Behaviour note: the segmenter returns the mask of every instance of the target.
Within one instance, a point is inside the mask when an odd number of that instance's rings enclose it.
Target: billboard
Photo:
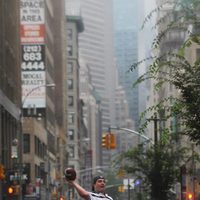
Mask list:
[[[44,9],[44,0],[20,0],[20,12],[21,24],[24,25],[33,25],[44,24],[45,20]]]
[[[24,45],[21,45],[22,51],[22,61],[21,65],[22,71],[31,70],[45,70],[45,46],[40,44],[28,44]]]
[[[41,108],[46,107],[46,90],[45,86],[46,82],[45,69],[45,25],[44,0],[20,0],[20,18],[21,22],[20,26],[22,59],[21,66],[22,75],[21,73],[22,85],[22,104],[23,108],[29,108],[33,107],[36,108]]]

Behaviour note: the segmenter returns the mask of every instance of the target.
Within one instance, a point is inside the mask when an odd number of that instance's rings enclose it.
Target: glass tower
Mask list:
[[[139,27],[138,18],[138,0],[113,0],[114,10],[114,43],[116,62],[119,73],[119,82],[123,87],[125,91],[129,106],[129,111],[130,117],[135,123],[135,128],[138,129],[139,107],[139,100],[138,87],[132,87],[133,83],[138,77],[138,71],[137,69],[132,72],[128,72],[130,68],[133,63],[137,62],[138,58],[138,25]]]

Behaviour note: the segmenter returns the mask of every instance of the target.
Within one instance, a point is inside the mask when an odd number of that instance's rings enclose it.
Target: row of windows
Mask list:
[[[35,139],[34,143],[35,153],[38,157],[43,158],[45,157],[47,149],[46,145],[36,136],[35,135],[34,141]],[[23,135],[24,149],[23,147],[24,153],[30,153],[31,149],[30,150],[31,146],[30,148],[31,141],[30,140],[30,134],[27,133]]]
[[[68,62],[67,65],[67,73],[68,75],[72,75],[75,71],[74,70],[74,63],[72,62]],[[74,88],[74,82],[73,78],[68,78],[67,82],[67,86],[68,90],[72,91]],[[73,113],[68,113],[68,122],[71,126],[72,125],[75,123],[75,114]],[[74,96],[70,95],[68,95],[68,102],[67,102],[69,107],[73,107],[74,105]],[[68,29],[67,32],[67,37],[68,41],[73,41],[73,31],[72,29]],[[69,140],[73,141],[74,139],[74,129],[69,129],[68,132],[68,136]],[[68,45],[67,48],[67,55],[69,56],[73,56],[73,45]],[[74,148],[71,146],[68,147],[69,157],[74,157]]]

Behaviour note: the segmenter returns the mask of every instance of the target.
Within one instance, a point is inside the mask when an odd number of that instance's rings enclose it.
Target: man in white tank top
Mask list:
[[[93,179],[92,192],[87,191],[76,182],[74,181],[67,180],[70,185],[74,187],[80,196],[86,200],[113,200],[112,197],[108,196],[105,192],[105,185],[106,187],[105,178],[102,176],[97,176]]]

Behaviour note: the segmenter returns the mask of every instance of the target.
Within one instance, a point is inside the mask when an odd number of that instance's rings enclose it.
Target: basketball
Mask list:
[[[72,168],[66,168],[65,171],[65,176],[66,180],[74,181],[76,178],[76,171]]]

